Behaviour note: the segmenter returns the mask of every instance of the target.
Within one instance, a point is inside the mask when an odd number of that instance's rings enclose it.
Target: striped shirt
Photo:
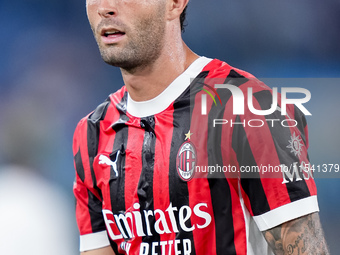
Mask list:
[[[131,99],[125,87],[114,93],[94,111],[80,121],[75,132],[73,146],[76,175],[74,190],[77,203],[76,216],[80,234],[80,250],[85,251],[111,245],[116,254],[164,255],[173,254],[189,255],[226,254],[272,254],[261,232],[301,216],[318,211],[315,182],[308,169],[308,134],[306,121],[301,111],[292,105],[288,105],[287,114],[283,115],[281,109],[280,94],[274,111],[266,115],[255,115],[249,106],[249,101],[245,96],[243,113],[234,114],[236,98],[231,90],[219,87],[215,88],[215,84],[229,85],[246,95],[252,87],[251,103],[254,109],[265,110],[272,108],[273,91],[250,74],[232,67],[221,61],[201,57],[154,99],[144,102],[136,102]]]

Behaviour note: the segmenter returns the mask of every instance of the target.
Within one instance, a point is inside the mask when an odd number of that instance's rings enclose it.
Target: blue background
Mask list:
[[[110,67],[102,61],[86,17],[85,1],[43,0],[1,0],[0,5],[0,110],[0,165],[22,165],[37,172],[45,181],[57,186],[70,206],[70,218],[74,217],[72,187],[74,172],[71,145],[73,132],[78,121],[91,111],[109,95],[123,85],[119,69]],[[187,44],[198,54],[223,60],[236,67],[247,71],[260,78],[278,78],[288,82],[290,78],[319,78],[294,80],[296,86],[306,88],[312,92],[312,100],[306,106],[314,116],[308,117],[310,133],[310,160],[318,164],[327,163],[339,163],[340,139],[339,130],[340,120],[338,96],[340,92],[339,80],[329,78],[340,78],[340,0],[287,0],[283,1],[273,0],[246,1],[242,0],[215,1],[192,0],[189,5],[186,30],[183,36]],[[340,250],[338,231],[340,227],[339,213],[340,174],[317,179],[322,222],[329,245],[334,255]],[[66,230],[74,233],[74,254],[77,254],[77,227],[73,225]]]

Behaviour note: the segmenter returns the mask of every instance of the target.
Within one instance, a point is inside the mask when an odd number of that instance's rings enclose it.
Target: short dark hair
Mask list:
[[[186,6],[180,16],[180,20],[181,28],[182,32],[183,32],[186,30],[184,29],[187,24],[184,23],[186,18],[186,14],[187,6]]]

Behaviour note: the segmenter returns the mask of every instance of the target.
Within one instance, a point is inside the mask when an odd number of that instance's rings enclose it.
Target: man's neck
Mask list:
[[[124,82],[131,98],[135,101],[144,101],[149,100],[157,96],[161,93],[181,74],[199,57],[194,53],[182,41],[182,45],[174,50],[172,49],[162,53],[156,61],[150,65],[145,67],[141,67],[131,72],[121,69]]]

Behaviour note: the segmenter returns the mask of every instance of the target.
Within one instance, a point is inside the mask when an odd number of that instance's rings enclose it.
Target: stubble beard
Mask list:
[[[144,68],[155,62],[159,58],[164,44],[165,30],[165,21],[160,17],[155,16],[146,18],[142,20],[137,20],[133,29],[125,30],[128,42],[123,47],[114,45],[106,46],[100,45],[98,38],[97,41],[100,52],[102,58],[107,64],[118,67],[127,71],[132,72],[140,68]]]

